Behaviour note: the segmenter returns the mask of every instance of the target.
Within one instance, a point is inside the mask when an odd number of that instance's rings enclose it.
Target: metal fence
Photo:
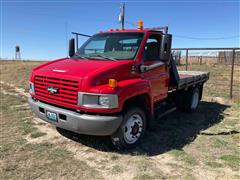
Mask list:
[[[204,95],[207,96],[228,97],[235,100],[240,101],[240,48],[172,48],[173,56],[179,70],[183,70],[190,71],[188,70],[209,71],[210,73],[210,78],[206,85]]]

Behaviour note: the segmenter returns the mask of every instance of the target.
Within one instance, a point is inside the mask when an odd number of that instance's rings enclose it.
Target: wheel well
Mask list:
[[[150,100],[148,95],[146,94],[140,94],[142,95],[138,95],[130,98],[126,100],[123,106],[123,108],[125,108],[131,106],[140,107],[144,109],[148,109],[149,108],[150,110]]]
[[[138,95],[130,98],[126,100],[123,106],[123,111],[125,111],[130,107],[139,107],[139,108],[143,109],[146,115],[147,123],[149,122],[148,120],[152,118],[151,113],[151,103],[150,98],[148,94],[140,94],[142,95]]]

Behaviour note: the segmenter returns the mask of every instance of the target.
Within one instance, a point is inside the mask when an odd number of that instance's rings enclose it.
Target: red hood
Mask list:
[[[76,92],[78,91],[96,93],[102,93],[102,89],[97,87],[105,87],[105,91],[103,93],[109,92],[113,88],[108,88],[107,84],[109,79],[115,78],[118,81],[134,76],[131,72],[131,66],[134,62],[131,60],[116,61],[98,60],[80,60],[70,59],[64,58],[41,65],[33,69],[30,80],[35,83],[35,92],[37,92],[35,97],[48,102],[60,104],[68,107],[70,104],[72,108],[76,108],[76,106],[72,106],[73,103],[76,104],[76,98],[72,100],[72,96],[76,96]],[[58,88],[62,88],[60,92],[64,91],[61,95],[55,97],[50,95],[46,88],[49,86],[53,86]],[[62,98],[62,97],[65,97],[64,102]],[[69,99],[70,94],[71,98]]]
[[[84,79],[93,79],[91,80],[95,82],[90,82],[99,84],[99,83],[95,81],[100,81],[103,83],[107,83],[102,81],[105,81],[108,77],[109,76],[111,78],[124,79],[125,76],[129,76],[130,70],[129,66],[134,61],[130,60],[128,61],[126,60],[120,61],[98,60],[78,60],[66,58],[62,59],[56,60],[39,66],[33,69],[31,77],[31,81],[35,75],[43,76],[56,77],[64,79],[75,80],[81,82],[83,78]]]
[[[90,73],[94,73],[92,72],[108,67],[117,62],[110,61],[96,60],[79,60],[64,58],[66,59],[62,59],[50,62],[36,68],[34,70],[36,74],[46,75],[55,76],[72,76],[82,78],[86,76]]]

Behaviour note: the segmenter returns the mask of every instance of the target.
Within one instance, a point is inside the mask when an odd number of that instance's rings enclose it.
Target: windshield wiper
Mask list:
[[[92,56],[88,58],[99,58],[97,59],[101,58],[114,61],[116,61],[118,60],[112,57],[101,55],[94,55],[96,56]]]
[[[89,60],[89,57],[84,56],[80,55],[82,56],[75,54],[74,56],[78,58],[83,59]]]

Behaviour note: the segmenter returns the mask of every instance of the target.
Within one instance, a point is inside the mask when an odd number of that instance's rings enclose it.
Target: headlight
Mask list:
[[[110,102],[110,100],[108,96],[99,96],[99,104],[103,106],[109,106]]]
[[[103,94],[85,93],[79,92],[78,95],[78,105],[90,108],[118,108],[118,96],[115,94]]]
[[[29,83],[29,93],[31,94],[35,94],[34,85],[34,83],[30,82]]]

